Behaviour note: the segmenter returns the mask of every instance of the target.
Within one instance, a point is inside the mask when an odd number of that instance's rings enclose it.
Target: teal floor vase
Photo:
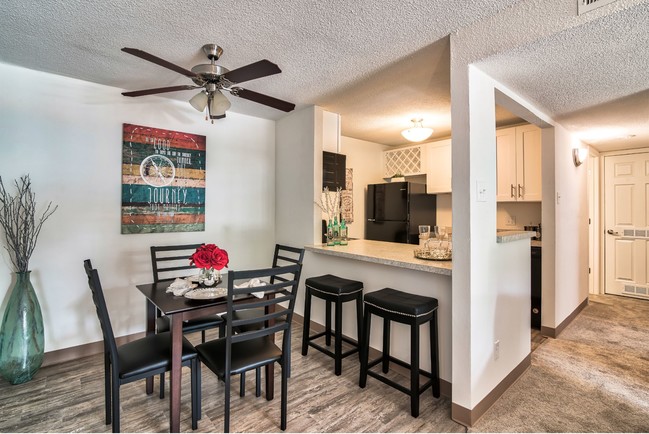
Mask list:
[[[44,332],[42,314],[38,300],[30,280],[30,271],[16,273],[16,283],[9,298],[0,327],[0,375],[12,384],[19,384],[29,381],[38,370],[43,362],[44,352]]]

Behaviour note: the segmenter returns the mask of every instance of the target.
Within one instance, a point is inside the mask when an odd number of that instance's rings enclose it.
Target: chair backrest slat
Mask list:
[[[265,328],[257,330],[254,330],[238,333],[231,337],[232,343],[235,343],[255,339],[261,338],[270,334],[281,332],[285,332],[289,327],[288,323],[281,322]]]
[[[227,318],[238,318],[235,312],[246,309],[249,313],[254,312],[254,316],[242,315],[242,319],[227,322],[226,340],[228,346],[235,342],[239,342],[252,339],[257,339],[281,331],[287,330],[291,323],[295,304],[302,264],[298,263],[292,265],[252,270],[239,271],[229,270],[228,275]],[[284,282],[277,281],[269,285],[250,288],[235,288],[236,283],[254,278],[258,278],[263,281],[272,281],[276,275],[290,275],[291,279]],[[239,295],[251,292],[264,291],[266,295],[273,296],[262,299],[255,298],[244,300]],[[254,330],[242,332],[233,335],[233,330],[239,330],[242,325],[253,325],[257,326]]]
[[[272,267],[277,267],[294,264],[302,264],[305,252],[305,248],[299,248],[278,244],[276,243],[273,260]],[[271,278],[271,283],[273,283],[277,280],[286,281],[287,278],[281,275],[276,275]]]
[[[280,318],[281,317],[287,315],[286,309],[281,311],[277,311],[267,314],[258,316],[254,318],[250,318],[235,320],[233,320],[232,326],[236,329],[239,327],[258,323]]]
[[[119,371],[119,361],[117,355],[117,348],[109,315],[107,308],[103,291],[97,270],[92,268],[91,260],[87,258],[84,262],[84,268],[88,278],[88,282],[92,295],[93,301],[95,305],[102,332],[104,339],[104,344],[105,350],[109,353],[114,369]]]
[[[186,277],[199,272],[195,266],[190,265],[190,257],[202,244],[185,244],[187,245],[150,246],[152,266],[153,275],[153,279],[155,283],[165,280],[170,280],[179,277]]]

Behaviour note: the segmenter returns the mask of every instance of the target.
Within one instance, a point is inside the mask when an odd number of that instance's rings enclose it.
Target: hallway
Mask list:
[[[610,295],[590,295],[588,305],[557,339],[547,339],[532,353],[532,366],[472,428],[470,432],[647,432],[649,428],[649,301]]]

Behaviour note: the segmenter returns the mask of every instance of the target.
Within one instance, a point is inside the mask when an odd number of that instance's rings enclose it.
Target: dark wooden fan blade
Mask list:
[[[138,49],[124,47],[121,50],[127,53],[156,64],[191,78],[197,77],[197,74],[191,71],[176,65],[172,63],[153,55]]]
[[[295,104],[249,90],[241,88],[237,88],[236,92],[236,96],[255,102],[266,105],[270,107],[278,109],[287,112],[294,110]]]
[[[149,89],[136,91],[122,92],[122,95],[130,97],[135,97],[147,95],[178,91],[196,89],[201,88],[200,86],[186,85],[178,85],[180,86],[175,86]]]
[[[222,75],[231,82],[235,84],[271,75],[276,74],[281,72],[280,68],[275,64],[265,59],[259,61],[233,70]]]
[[[226,117],[226,114],[222,114],[224,115],[220,115],[210,116],[210,119],[222,119]]]

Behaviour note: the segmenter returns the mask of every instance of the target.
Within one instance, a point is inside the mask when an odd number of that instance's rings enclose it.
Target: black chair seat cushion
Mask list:
[[[281,350],[267,336],[262,338],[239,342],[232,344],[231,368],[232,373],[236,374],[260,367],[280,360],[282,356]],[[197,346],[196,350],[202,362],[218,376],[222,378],[225,372],[225,360],[226,338],[219,338]]]
[[[383,288],[383,289],[366,294],[364,298],[365,303],[369,304],[389,312],[401,314],[408,316],[416,317],[424,315],[429,313],[436,309],[438,305],[437,299],[429,297],[408,293],[390,288]]]
[[[170,370],[171,336],[169,332],[150,335],[136,341],[131,342],[118,347],[117,352],[119,359],[119,377],[125,379],[138,376],[157,369]],[[184,362],[196,357],[196,351],[190,342],[183,337],[182,360]]]
[[[329,274],[306,279],[305,282],[306,286],[323,292],[335,295],[340,295],[352,293],[363,289],[363,282],[343,278]]]
[[[207,328],[217,327],[223,323],[223,319],[218,315],[207,316],[185,321],[183,323],[183,332],[188,333],[205,330]],[[170,331],[170,319],[166,316],[162,316],[156,319],[158,333]]]

